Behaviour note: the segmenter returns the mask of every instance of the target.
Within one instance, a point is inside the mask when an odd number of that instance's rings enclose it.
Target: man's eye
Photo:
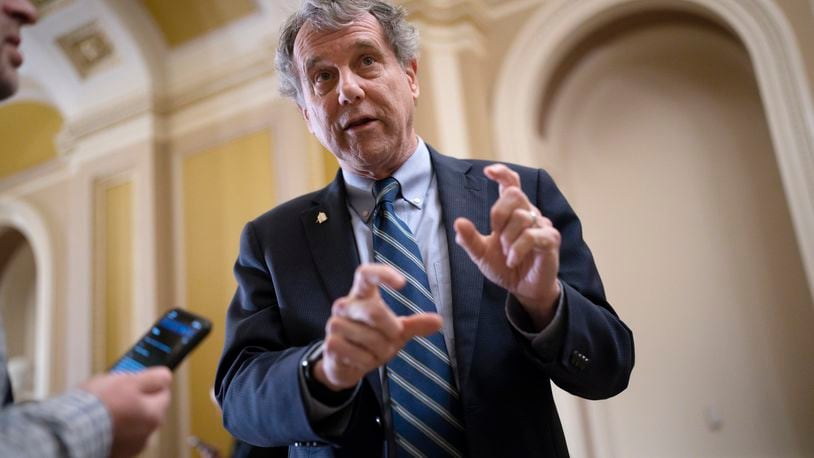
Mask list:
[[[327,81],[331,79],[331,75],[330,72],[324,71],[326,72],[320,72],[315,75],[314,80],[317,83],[323,82]]]
[[[363,65],[367,66],[372,65],[375,63],[375,59],[372,57],[370,56],[366,56],[362,58],[362,61]]]

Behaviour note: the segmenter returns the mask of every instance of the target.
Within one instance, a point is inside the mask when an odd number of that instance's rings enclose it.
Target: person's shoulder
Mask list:
[[[483,175],[483,169],[490,165],[500,163],[521,174],[538,174],[542,169],[522,165],[498,160],[478,159],[464,159],[444,154],[427,143],[428,150],[435,156],[435,162],[441,162],[446,165],[451,165],[456,162],[468,164],[470,171],[478,174]]]
[[[469,173],[479,176],[485,176],[483,171],[485,167],[495,164],[503,164],[523,177],[533,177],[539,175],[547,178],[550,175],[543,169],[497,160],[473,159],[461,159],[441,154],[436,151],[436,153],[446,161],[459,161],[467,164],[470,166]]]
[[[539,173],[542,169],[522,165],[518,164],[496,160],[492,160],[470,159],[472,160],[465,160],[474,166],[472,167],[475,168],[482,173],[482,170],[487,166],[494,164],[502,164],[522,175],[527,174],[533,175]]]
[[[288,218],[298,218],[301,213],[314,207],[316,198],[322,193],[327,191],[327,187],[322,189],[305,194],[299,196],[279,204],[271,209],[253,219],[252,223],[256,225],[263,225],[270,221],[277,221]]]

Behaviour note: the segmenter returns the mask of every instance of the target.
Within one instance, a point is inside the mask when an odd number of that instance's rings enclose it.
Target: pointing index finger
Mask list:
[[[521,187],[520,179],[518,174],[503,164],[498,163],[487,166],[484,170],[485,175],[490,179],[497,182],[499,186],[501,196],[505,190],[510,187]]]
[[[377,292],[380,284],[384,284],[398,290],[404,285],[405,281],[403,276],[390,266],[384,264],[372,263],[360,265],[355,272],[353,285],[349,294],[351,297],[366,298]]]

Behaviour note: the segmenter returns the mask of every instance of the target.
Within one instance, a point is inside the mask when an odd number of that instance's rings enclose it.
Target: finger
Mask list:
[[[484,170],[485,175],[490,179],[497,182],[499,185],[499,189],[501,196],[507,188],[514,186],[517,187],[521,186],[520,178],[518,173],[510,169],[505,164],[493,164],[486,167]]]
[[[457,218],[454,223],[454,228],[456,232],[455,242],[464,249],[472,260],[477,264],[485,256],[487,249],[487,244],[486,237],[479,233],[472,222],[464,218]]]
[[[436,313],[421,313],[408,316],[404,316],[400,318],[404,327],[404,336],[406,340],[416,336],[427,336],[435,333],[441,330],[443,322],[441,316]]]
[[[396,318],[396,316],[389,307],[388,307],[379,296],[374,298],[363,300],[356,300],[347,297],[341,298],[335,302],[332,308],[332,313],[334,316],[341,317],[360,322],[377,330],[389,339],[393,340],[397,340],[403,330],[401,324]]]
[[[343,337],[336,335],[326,336],[323,358],[329,359],[340,366],[347,368],[351,368],[359,372],[365,373],[379,366],[378,360],[369,352],[353,344]]]
[[[511,246],[524,230],[533,226],[539,219],[536,214],[526,209],[516,208],[513,212],[499,235],[503,254],[507,256]]]
[[[341,351],[341,340],[334,336],[327,336],[324,342],[324,349],[323,357],[320,364],[324,377],[331,383],[341,388],[348,388],[356,384],[361,377],[366,373],[350,364],[350,357],[346,356],[337,355],[338,347]]]
[[[348,296],[360,298],[366,298],[378,293],[378,288],[380,284],[385,284],[395,289],[400,289],[404,284],[405,280],[403,276],[394,269],[386,264],[372,263],[367,263],[359,266],[356,270],[354,277],[354,283]]]
[[[514,268],[520,265],[527,257],[532,252],[559,251],[561,237],[558,231],[553,227],[528,229],[513,243],[506,260],[507,267]]]
[[[391,355],[397,351],[395,344],[396,339],[388,339],[385,335],[374,328],[357,322],[340,317],[333,317],[328,321],[327,328],[327,335],[333,335],[340,336],[352,344],[373,355],[376,360],[381,363],[389,359]]]
[[[161,424],[164,420],[165,414],[171,400],[171,394],[169,389],[149,394],[143,397],[143,404],[145,415],[152,424],[151,427],[154,428]]]
[[[520,209],[527,211],[532,207],[526,195],[517,187],[512,187],[505,190],[492,207],[490,211],[490,217],[492,230],[497,233],[502,232],[509,221],[514,214],[515,210]]]
[[[138,385],[140,391],[144,393],[154,393],[163,391],[168,389],[172,381],[172,373],[167,367],[161,366],[155,366],[133,375]]]

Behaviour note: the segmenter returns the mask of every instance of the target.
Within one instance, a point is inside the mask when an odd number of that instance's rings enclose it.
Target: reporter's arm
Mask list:
[[[59,396],[42,401],[22,403],[9,406],[0,411],[0,456],[7,457],[19,456],[32,457],[108,457],[111,448],[112,438],[112,426],[110,417],[103,403],[95,396],[84,390],[76,389]]]

